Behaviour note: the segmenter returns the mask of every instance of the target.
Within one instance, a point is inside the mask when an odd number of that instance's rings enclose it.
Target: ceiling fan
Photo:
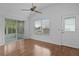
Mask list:
[[[22,9],[22,11],[29,11],[39,13],[41,14],[43,12],[41,12],[35,9],[37,9],[37,6],[34,5],[34,3],[32,3],[32,7],[29,9]]]

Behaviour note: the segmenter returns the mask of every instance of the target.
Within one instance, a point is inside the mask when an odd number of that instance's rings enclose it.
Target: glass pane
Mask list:
[[[35,27],[37,28],[41,26],[41,21],[35,21]]]
[[[65,25],[65,31],[75,31],[75,17],[67,17],[69,18],[65,18],[65,23],[64,21]]]
[[[17,38],[20,39],[24,38],[24,21],[17,21]]]
[[[48,19],[44,19],[43,21],[42,19],[42,29],[44,34],[48,34],[49,32],[49,20]]]

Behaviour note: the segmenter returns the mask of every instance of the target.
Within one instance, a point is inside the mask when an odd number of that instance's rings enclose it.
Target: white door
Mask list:
[[[69,46],[70,47],[79,48],[79,18],[76,14],[75,16],[62,16],[61,20],[62,22],[61,35],[62,33],[62,39],[61,42],[62,40],[62,45]]]

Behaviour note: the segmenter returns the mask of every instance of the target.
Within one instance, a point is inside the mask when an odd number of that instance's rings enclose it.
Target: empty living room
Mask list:
[[[79,3],[0,3],[0,56],[79,56]]]

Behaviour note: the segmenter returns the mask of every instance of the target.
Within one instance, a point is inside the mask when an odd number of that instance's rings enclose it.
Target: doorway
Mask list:
[[[22,21],[11,19],[6,18],[5,21],[5,43],[7,43],[21,39],[25,38],[24,37],[24,21]]]

